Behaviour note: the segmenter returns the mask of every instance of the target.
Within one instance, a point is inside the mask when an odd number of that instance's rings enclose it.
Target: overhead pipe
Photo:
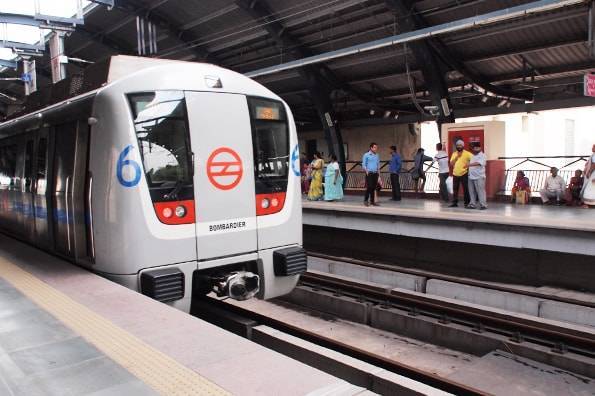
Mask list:
[[[542,0],[533,2],[455,21],[445,23],[380,39],[309,57],[245,73],[245,75],[252,78],[332,60],[343,57],[399,44],[420,40],[447,33],[451,33],[504,21],[520,17],[544,12],[573,5],[584,3],[587,0]]]

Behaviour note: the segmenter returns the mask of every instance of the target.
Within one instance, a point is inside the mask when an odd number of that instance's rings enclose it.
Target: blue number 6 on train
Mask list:
[[[130,151],[134,148],[132,145],[128,145],[120,154],[117,163],[116,173],[119,182],[122,186],[130,188],[130,187],[134,187],[140,182],[141,174],[141,169],[139,164],[135,160],[126,159]],[[130,180],[126,180],[124,176],[124,167],[128,166],[133,168],[134,173],[134,177]],[[129,174],[127,171],[127,177]]]

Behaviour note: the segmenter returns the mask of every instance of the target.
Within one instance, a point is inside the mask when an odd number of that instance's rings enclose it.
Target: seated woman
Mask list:
[[[527,178],[522,170],[518,170],[515,181],[512,190],[512,202],[515,203],[517,198],[517,192],[524,192],[524,194],[518,194],[524,196],[524,202],[525,204],[529,202],[531,191],[530,182],[528,178]]]
[[[580,169],[575,171],[575,176],[570,179],[570,182],[566,191],[566,195],[565,199],[568,206],[572,206],[581,205],[582,201],[581,194],[583,187],[584,182],[583,173]]]
[[[342,187],[343,179],[337,159],[336,155],[331,155],[330,159],[331,159],[326,169],[324,185],[324,201],[330,201],[341,200],[343,197],[343,191]]]

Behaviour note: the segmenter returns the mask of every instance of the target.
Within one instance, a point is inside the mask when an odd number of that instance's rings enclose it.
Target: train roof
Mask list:
[[[98,91],[111,84],[116,83],[141,72],[161,66],[171,65],[177,70],[185,68],[201,68],[207,73],[216,76],[233,74],[241,80],[250,81],[253,85],[261,88],[260,93],[266,92],[268,96],[278,98],[278,96],[258,83],[238,73],[211,64],[164,59],[117,55],[109,58],[103,62],[94,64],[86,68],[82,73],[71,76],[57,83],[47,87],[28,96],[22,108],[8,116],[0,125],[0,136],[5,135],[2,130],[22,120],[34,119],[43,110],[44,115],[49,111],[54,111],[68,105],[75,105],[93,97]],[[189,81],[183,81],[170,89],[190,89],[193,84]],[[234,84],[236,89],[240,86],[245,89],[250,86]]]

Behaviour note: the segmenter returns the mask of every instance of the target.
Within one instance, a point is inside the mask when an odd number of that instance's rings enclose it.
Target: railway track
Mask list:
[[[423,315],[437,320],[444,324],[454,323],[468,327],[477,332],[490,332],[506,336],[511,340],[519,343],[527,341],[546,347],[561,354],[571,352],[595,360],[595,338],[593,334],[571,326],[567,327],[561,327],[548,322],[517,315],[511,315],[492,310],[486,310],[441,300],[421,294],[412,294],[361,283],[356,280],[350,280],[334,276],[308,272],[301,277],[301,284],[315,289],[329,291],[337,295],[349,296],[361,301],[367,301],[384,307],[397,308],[405,311],[414,316]]]
[[[371,262],[363,260],[334,256],[312,251],[308,251],[308,256],[328,260],[348,263],[364,267],[372,268],[403,273],[407,274],[452,282],[466,285],[479,287],[533,297],[593,308],[595,308],[595,302],[582,300],[537,292],[499,284],[464,278],[426,271],[413,269],[392,264],[375,262]]]
[[[193,314],[212,323],[249,338],[250,329],[261,324],[290,335],[372,365],[446,392],[457,395],[487,395],[490,394],[472,387],[408,365],[387,358],[319,334],[283,321],[210,297],[204,297],[194,305]],[[318,368],[324,371],[324,366]]]

